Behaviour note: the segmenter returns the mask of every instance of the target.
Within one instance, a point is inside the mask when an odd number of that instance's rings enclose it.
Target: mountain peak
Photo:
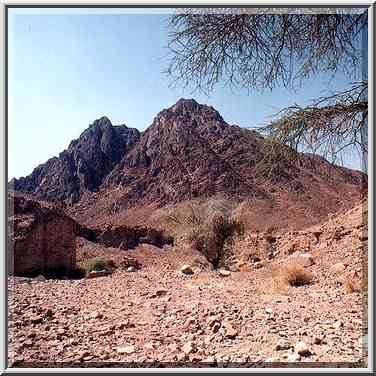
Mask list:
[[[102,118],[96,119],[91,125],[90,123],[90,128],[99,128],[101,129],[110,128],[113,126],[109,118],[105,116],[100,117]]]
[[[172,112],[180,109],[189,109],[191,110],[199,106],[199,103],[192,98],[191,99],[181,98],[171,107]]]

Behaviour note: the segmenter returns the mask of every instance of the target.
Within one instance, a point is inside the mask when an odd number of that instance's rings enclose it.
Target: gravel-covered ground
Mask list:
[[[361,226],[349,222],[345,215],[340,222],[335,221],[322,227],[324,233],[335,233],[333,240],[328,241],[328,236],[310,248],[310,254],[315,262],[307,268],[315,276],[312,284],[280,291],[272,288],[272,269],[290,256],[280,254],[272,260],[266,260],[260,269],[251,267],[245,271],[232,272],[226,277],[215,271],[202,271],[190,276],[181,273],[180,266],[189,262],[188,254],[177,246],[163,250],[146,245],[127,253],[141,261],[143,268],[136,272],[116,271],[113,275],[90,279],[66,280],[40,280],[13,277],[9,279],[9,362],[12,367],[201,367],[217,367],[319,366],[366,367],[365,335],[367,328],[365,310],[364,288],[348,292],[343,277],[361,278],[364,252],[361,237]]]

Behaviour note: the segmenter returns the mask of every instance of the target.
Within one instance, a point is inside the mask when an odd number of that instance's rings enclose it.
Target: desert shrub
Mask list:
[[[346,293],[350,294],[356,292],[360,291],[360,289],[357,283],[352,279],[348,277],[346,278],[345,279],[343,285]]]
[[[84,262],[79,266],[84,269],[86,273],[88,273],[92,271],[100,271],[104,270],[112,272],[116,267],[116,265],[113,260],[100,256],[99,256],[88,260]]]
[[[191,263],[192,267],[196,267],[202,269],[206,269],[208,267],[208,263],[206,259],[202,257],[194,257]]]
[[[242,223],[235,219],[229,219],[222,216],[215,216],[212,220],[208,221],[200,226],[196,226],[189,235],[189,240],[194,248],[205,255],[208,261],[212,263],[214,268],[218,267],[224,252],[225,244],[232,241],[235,235],[240,235],[244,233],[244,227]]]
[[[307,270],[297,262],[292,262],[285,265],[280,268],[280,273],[281,281],[285,281],[288,285],[293,286],[301,286],[311,284],[313,280],[313,274]]]

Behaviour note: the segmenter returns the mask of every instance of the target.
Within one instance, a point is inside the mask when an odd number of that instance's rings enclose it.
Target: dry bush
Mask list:
[[[287,285],[296,287],[305,285],[313,283],[313,274],[305,269],[302,265],[295,261],[293,261],[286,264],[280,266],[274,274],[273,278],[276,282],[283,283],[287,284]]]
[[[197,227],[201,227],[211,220],[215,217],[221,215],[226,217],[230,217],[233,210],[237,204],[235,201],[219,196],[215,196],[205,200],[199,199],[185,202],[178,204],[171,208],[159,211],[153,215],[154,220],[158,220],[159,223],[163,223],[163,228],[167,228],[176,235],[189,233]]]
[[[273,268],[272,272],[270,277],[260,279],[257,287],[256,292],[261,295],[288,295],[289,285],[286,280],[283,276],[279,271],[280,270]]]
[[[212,264],[214,268],[218,267],[224,254],[224,250],[226,243],[231,242],[236,235],[240,235],[244,233],[244,227],[242,223],[237,220],[225,218],[222,216],[217,216],[209,221],[207,221],[203,224],[194,228],[189,235],[189,240],[194,248],[206,256],[207,260]]]
[[[359,284],[355,281],[349,277],[346,277],[343,284],[344,288],[346,293],[350,294],[355,292],[359,292],[360,290]]]

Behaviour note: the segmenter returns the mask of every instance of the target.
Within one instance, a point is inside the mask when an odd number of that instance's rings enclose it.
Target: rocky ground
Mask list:
[[[311,366],[365,367],[367,356],[365,346],[367,328],[365,286],[361,287],[367,240],[363,206],[358,207],[316,228],[281,237],[276,244],[281,244],[273,257],[227,273],[196,268],[191,276],[181,273],[181,266],[199,257],[178,245],[162,249],[143,244],[133,251],[117,251],[139,260],[143,267],[138,272],[127,272],[119,269],[111,275],[92,279],[60,280],[29,279],[16,277],[9,279],[9,363],[15,367],[212,367],[262,367]],[[273,271],[302,252],[313,260],[305,266],[314,276],[313,283],[304,286],[283,288],[273,284]],[[290,236],[297,241],[309,239],[307,247],[292,251]],[[82,243],[81,254],[100,252],[99,246],[93,250],[88,243]],[[319,239],[313,240],[311,234],[321,232]],[[241,246],[245,248],[246,237]]]

